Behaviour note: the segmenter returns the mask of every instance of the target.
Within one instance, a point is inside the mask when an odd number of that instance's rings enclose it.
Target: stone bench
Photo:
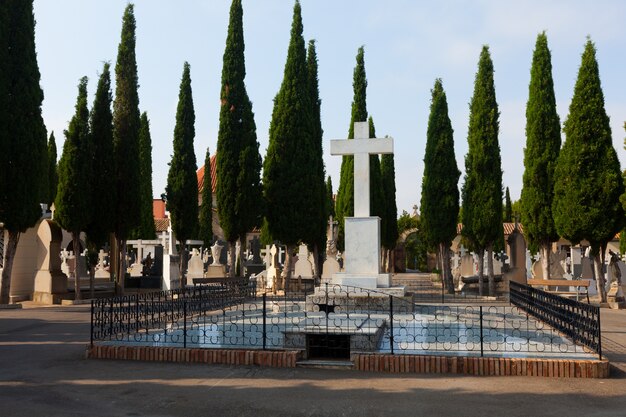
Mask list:
[[[583,294],[586,295],[587,301],[589,304],[589,293],[588,289],[591,283],[587,280],[578,280],[556,279],[545,280],[543,279],[528,279],[526,284],[532,287],[542,287],[545,291],[553,294],[566,296],[575,295],[578,302],[581,294],[581,287],[584,291]],[[566,290],[561,290],[557,287],[574,287],[576,291]]]

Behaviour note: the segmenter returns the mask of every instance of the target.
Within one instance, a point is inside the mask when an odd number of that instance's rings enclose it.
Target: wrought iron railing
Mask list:
[[[92,342],[204,348],[303,349],[310,356],[343,357],[351,352],[375,352],[397,354],[448,354],[452,355],[526,357],[531,356],[566,357],[583,355],[592,356],[579,339],[570,340],[558,329],[541,321],[520,307],[507,305],[417,305],[411,297],[396,297],[376,291],[344,286],[322,285],[312,294],[289,293],[280,296],[264,294],[256,298],[247,286],[232,289],[225,286],[206,287],[93,301],[92,307]]]
[[[600,311],[599,307],[556,295],[525,285],[510,281],[510,302],[522,309],[530,315],[540,320],[571,339],[574,343],[582,345],[592,350],[602,358]]]

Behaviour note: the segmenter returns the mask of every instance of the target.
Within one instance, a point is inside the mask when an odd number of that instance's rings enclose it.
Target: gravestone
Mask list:
[[[266,283],[266,287],[271,289],[275,292],[278,290],[281,273],[278,262],[278,250],[277,245],[273,244],[269,251],[269,257],[270,261],[267,266]]]
[[[265,269],[265,265],[263,264],[262,259],[260,255],[260,242],[258,237],[254,236],[249,242],[249,245],[251,253],[251,260],[245,262],[244,267],[245,277],[248,278],[252,275],[255,275],[261,272]]]
[[[526,242],[523,236],[519,231],[516,224],[513,231],[507,239],[508,249],[509,270],[505,273],[503,278],[506,280],[525,284],[527,277],[527,260],[529,260],[529,256],[527,256]]]
[[[474,262],[474,257],[468,253],[461,257],[460,264],[460,277],[470,277],[476,275],[476,270]]]
[[[213,278],[226,277],[226,270],[225,266],[222,262],[222,257],[224,250],[224,245],[220,244],[217,240],[211,248],[212,259],[212,263],[207,267],[206,276],[208,278]]]
[[[192,248],[191,256],[188,262],[187,279],[187,285],[193,285],[193,279],[204,278],[204,264],[202,260],[200,252],[197,248]]]
[[[345,272],[334,273],[332,280],[333,284],[347,285],[370,289],[391,287],[391,274],[381,274],[380,261],[380,217],[370,217],[370,155],[377,154],[393,154],[393,138],[375,139],[369,139],[369,124],[365,122],[354,122],[354,140],[331,140],[331,155],[353,155],[354,165],[354,217],[345,217],[345,253],[344,264]]]
[[[309,278],[313,278],[313,270],[312,265],[308,258],[309,256],[309,252],[306,244],[302,244],[299,246],[298,259],[295,264],[294,277]]]
[[[106,259],[108,255],[105,251],[101,249],[98,254],[98,262],[95,269],[95,279],[106,279],[110,278],[110,273],[107,269]]]
[[[35,274],[33,300],[38,303],[49,304],[59,304],[64,294],[67,294],[68,280],[67,276],[61,271],[61,258],[57,255],[60,251],[62,236],[61,228],[53,221],[45,219],[40,224],[37,229],[38,246],[37,255],[37,270]]]

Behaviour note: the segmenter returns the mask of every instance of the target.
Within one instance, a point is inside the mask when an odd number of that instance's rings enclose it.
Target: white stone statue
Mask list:
[[[221,266],[220,260],[221,252],[223,248],[223,246],[221,245],[216,241],[214,245],[211,248],[211,252],[213,260],[213,261],[211,265],[216,266]]]

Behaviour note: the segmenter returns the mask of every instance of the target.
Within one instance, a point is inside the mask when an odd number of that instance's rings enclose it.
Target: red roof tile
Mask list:
[[[216,170],[216,155],[212,155],[210,158],[211,177],[211,181],[212,193],[216,192],[217,177]],[[198,189],[198,193],[201,194],[204,187],[205,167],[204,165],[198,169],[197,172]]]

